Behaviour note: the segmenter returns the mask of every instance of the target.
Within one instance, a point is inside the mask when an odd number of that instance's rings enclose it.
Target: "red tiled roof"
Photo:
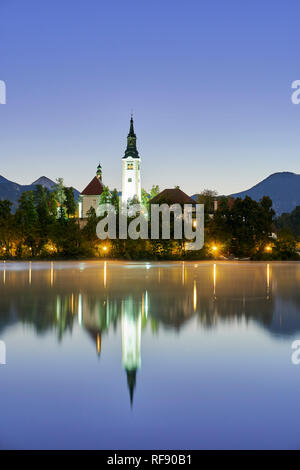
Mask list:
[[[81,193],[83,195],[101,195],[103,191],[103,184],[101,180],[96,176],[92,179],[92,180]]]
[[[174,188],[170,189],[166,189],[161,192],[150,200],[150,203],[158,204],[162,203],[173,204],[177,203],[180,204],[196,204],[196,201],[190,197],[185,193],[181,190],[177,188]]]

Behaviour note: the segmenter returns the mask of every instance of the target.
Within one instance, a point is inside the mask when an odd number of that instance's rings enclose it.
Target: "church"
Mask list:
[[[130,125],[130,129],[127,138],[127,147],[124,156],[122,160],[122,203],[127,204],[130,199],[137,198],[140,203],[141,201],[141,187],[140,168],[140,164],[141,160],[139,154],[137,150],[136,141],[136,135],[134,131],[133,116],[131,115]]]
[[[141,202],[141,178],[140,174],[141,168],[141,159],[138,152],[136,142],[137,139],[134,130],[133,116],[131,115],[129,132],[127,138],[127,146],[122,161],[122,204],[127,205],[129,201],[135,198]],[[99,205],[102,193],[104,188],[102,180],[102,169],[100,163],[97,168],[96,175],[81,193],[79,204],[79,218],[84,219],[88,217],[88,212],[92,206],[96,210]]]

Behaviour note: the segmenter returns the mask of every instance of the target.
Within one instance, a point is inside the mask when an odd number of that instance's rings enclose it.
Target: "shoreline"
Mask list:
[[[276,263],[300,263],[300,259],[298,260],[290,259],[292,260],[282,260],[278,259],[268,260],[237,259],[191,259],[184,260],[180,259],[176,260],[172,259],[163,259],[159,260],[149,259],[135,259],[113,258],[57,258],[41,259],[35,258],[33,259],[12,259],[0,260],[0,264],[25,263],[34,263],[69,262],[99,262],[122,263],[150,263],[148,264],[173,263],[199,264],[206,263],[223,263],[221,264],[234,263],[238,264],[245,263],[261,263],[265,264]]]

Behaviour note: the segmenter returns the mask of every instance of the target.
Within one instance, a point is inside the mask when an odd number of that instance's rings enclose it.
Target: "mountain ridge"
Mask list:
[[[243,198],[247,195],[253,199],[258,201],[264,196],[269,196],[273,202],[273,207],[277,215],[280,215],[284,212],[290,213],[296,206],[300,205],[300,174],[287,171],[273,173],[247,190],[236,193],[232,193],[228,195],[235,198],[239,197]],[[0,175],[0,199],[8,199],[13,203],[13,207],[16,208],[18,200],[23,191],[35,189],[36,185],[41,184],[49,190],[53,190],[53,187],[56,183],[46,176],[42,176],[28,185],[21,185],[6,178]],[[78,200],[80,192],[74,188],[75,199]],[[198,195],[191,196],[196,199]]]
[[[276,215],[280,215],[284,212],[291,212],[296,206],[300,205],[300,175],[292,172],[285,171],[283,172],[275,172],[245,191],[230,194],[230,196],[235,198],[248,196],[257,201],[263,197],[268,196],[272,199],[273,205]]]
[[[51,191],[56,184],[54,181],[45,176],[42,176],[28,185],[22,185],[15,182],[11,181],[0,175],[0,200],[7,199],[11,201],[13,205],[13,212],[17,207],[18,201],[21,195],[24,191],[35,190],[36,186],[40,184],[45,187]],[[80,194],[80,192],[74,188],[73,189],[76,202]]]

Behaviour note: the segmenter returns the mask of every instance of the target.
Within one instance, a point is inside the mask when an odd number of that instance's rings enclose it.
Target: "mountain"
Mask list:
[[[48,178],[44,176],[42,176],[32,183],[30,184],[35,185],[41,185],[46,188],[50,190],[52,190],[56,183],[51,180]]]
[[[236,193],[230,195],[235,198],[248,196],[255,200],[259,201],[264,196],[269,196],[273,202],[273,208],[278,216],[279,215],[284,212],[290,212],[298,205],[300,205],[300,175],[290,172],[279,172],[271,175],[248,190]]]
[[[0,200],[6,199],[10,200],[13,204],[13,211],[16,209],[18,201],[23,191],[34,190],[36,186],[40,184],[50,190],[54,190],[53,189],[56,183],[50,179],[44,176],[41,177],[29,185],[21,185],[15,182],[10,181],[0,175]],[[80,192],[73,188],[74,192],[75,199],[77,202]]]

